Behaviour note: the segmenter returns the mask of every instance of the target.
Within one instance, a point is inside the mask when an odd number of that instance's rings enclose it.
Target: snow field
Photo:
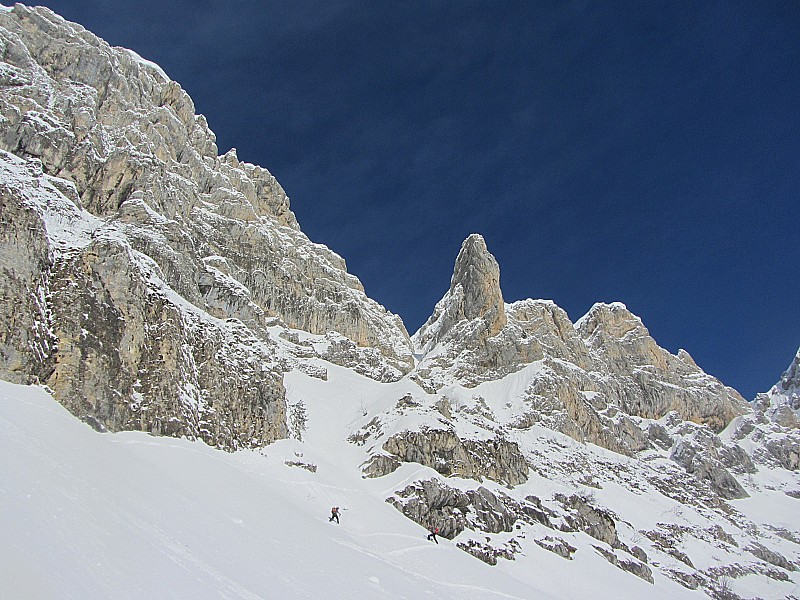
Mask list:
[[[316,477],[303,469],[286,467],[281,459],[293,456],[298,443],[290,440],[276,445],[273,457],[253,452],[225,454],[201,443],[154,437],[139,433],[99,434],[76,420],[40,389],[0,383],[0,454],[4,457],[0,474],[0,527],[4,533],[0,553],[0,596],[7,598],[244,598],[531,598],[534,590],[506,574],[488,567],[447,543],[436,546],[426,541],[424,531],[387,504],[372,501],[370,496],[334,472],[331,477]],[[340,526],[326,522],[333,503],[345,508]]]
[[[592,546],[603,544],[581,533],[566,533],[535,525],[518,538],[522,552],[492,568],[454,546],[457,540],[484,539],[482,533],[465,531],[453,542],[441,538],[439,546],[425,540],[427,532],[384,501],[413,482],[439,476],[433,469],[409,463],[379,479],[363,479],[360,472],[374,439],[359,447],[346,439],[378,414],[385,434],[437,423],[436,410],[392,411],[399,399],[409,392],[426,406],[436,400],[407,379],[384,385],[327,362],[318,362],[328,373],[325,381],[294,370],[284,375],[289,405],[302,403],[307,417],[301,440],[285,439],[260,450],[225,453],[200,443],[136,433],[100,434],[74,418],[43,390],[0,382],[0,522],[4,543],[0,545],[0,598],[227,598],[558,598],[579,600],[633,598],[705,598],[703,591],[688,589],[667,578],[651,563],[655,586],[612,566]],[[658,553],[639,532],[666,521],[706,530],[719,520],[646,489],[637,491],[606,477],[598,490],[575,484],[576,474],[532,470],[528,481],[515,489],[514,496],[535,495],[547,503],[555,493],[587,493],[620,516],[616,527],[624,544],[642,546],[651,558],[669,567],[674,559]],[[756,523],[771,523],[792,530],[794,500],[779,489],[797,478],[794,474],[761,470],[750,483],[775,492],[735,502],[734,507]],[[554,461],[581,462],[588,453],[610,468],[636,467],[636,461],[593,446],[585,446],[551,430],[535,427],[519,433],[521,446],[535,448],[542,458],[555,451]],[[526,373],[470,390],[456,386],[445,391],[453,401],[468,404],[478,393],[494,408],[513,413]],[[748,575],[731,581],[732,589],[744,597],[779,598],[798,593],[794,575],[786,583]],[[681,547],[701,569],[730,559],[715,546],[689,537]],[[538,546],[533,540],[547,536],[560,537],[578,549],[570,562]],[[509,492],[497,483],[448,478],[445,484],[465,490],[484,486],[496,492]],[[341,506],[341,525],[328,522],[331,506]],[[466,435],[479,429],[462,417],[456,427]],[[519,531],[492,535],[494,546],[518,535]],[[791,557],[791,542],[782,547],[769,544]],[[737,548],[743,563],[753,558]]]

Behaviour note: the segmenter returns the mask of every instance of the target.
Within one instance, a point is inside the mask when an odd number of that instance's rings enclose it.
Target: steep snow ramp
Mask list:
[[[303,469],[287,467],[283,462],[255,452],[221,453],[199,442],[151,437],[143,433],[99,434],[73,418],[42,390],[0,382],[0,496],[3,543],[0,547],[0,596],[7,598],[76,598],[105,600],[109,598],[220,598],[253,600],[259,598],[396,598],[511,599],[551,597],[479,562],[446,542],[438,546],[425,541],[423,531],[384,502],[359,503],[357,491],[335,487],[335,477],[321,483]],[[338,527],[327,522],[329,496],[354,499]],[[289,441],[273,446],[278,455]]]

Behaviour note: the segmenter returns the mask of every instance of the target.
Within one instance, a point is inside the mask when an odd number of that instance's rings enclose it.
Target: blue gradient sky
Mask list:
[[[411,334],[422,324],[447,288],[459,245],[472,231],[482,233],[501,267],[501,282],[506,302],[529,297],[554,299],[576,321],[596,301],[621,301],[642,318],[659,344],[670,350],[688,349],[700,366],[749,398],[774,384],[800,346],[800,239],[797,215],[800,196],[800,14],[799,2],[388,2],[268,1],[44,0],[44,4],[116,45],[128,47],[159,64],[188,91],[216,134],[221,152],[236,146],[240,158],[267,167],[285,187],[304,233],[342,255],[369,295],[402,316]]]

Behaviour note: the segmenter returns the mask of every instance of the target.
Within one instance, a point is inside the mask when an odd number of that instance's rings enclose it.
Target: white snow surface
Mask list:
[[[293,372],[286,377],[291,396],[302,396],[310,413],[304,441],[284,440],[259,451],[222,452],[200,443],[136,433],[101,434],[75,419],[42,389],[0,382],[0,530],[0,596],[7,598],[416,598],[540,598],[697,597],[694,593],[657,574],[655,586],[612,567],[582,539],[570,539],[585,560],[569,562],[531,543],[517,559],[489,567],[443,539],[438,546],[425,540],[426,532],[383,500],[412,481],[436,475],[429,468],[408,464],[385,478],[364,480],[357,469],[363,450],[343,440],[342,430],[352,428],[360,410],[354,400],[381,385],[329,364],[332,371],[328,383]],[[332,505],[343,507],[341,526],[326,520]],[[288,461],[317,465],[317,473],[284,464]]]
[[[377,479],[362,479],[360,468],[369,450],[345,440],[374,414],[382,415],[388,433],[435,422],[426,409],[392,416],[396,400],[408,392],[425,403],[430,401],[413,382],[379,383],[318,359],[329,377],[326,381],[292,370],[285,377],[289,405],[302,403],[308,417],[301,439],[285,439],[258,451],[222,452],[200,442],[151,436],[137,432],[100,434],[74,418],[43,389],[0,382],[0,516],[0,597],[5,598],[404,598],[654,598],[703,598],[702,591],[688,590],[653,568],[654,585],[614,567],[592,547],[603,544],[584,534],[532,528],[513,561],[502,559],[492,568],[454,546],[455,542],[484,535],[467,529],[453,541],[442,539],[439,546],[425,540],[426,532],[384,500],[414,482],[441,476],[419,464],[405,464],[395,472]],[[652,560],[668,562],[672,558],[656,552],[639,532],[666,521],[697,529],[701,537],[718,521],[712,513],[675,502],[648,489],[629,489],[623,482],[644,463],[578,442],[538,426],[526,434],[539,464],[527,483],[517,487],[514,495],[535,494],[554,509],[553,494],[581,492],[573,474],[558,472],[557,463],[568,460],[603,479],[602,489],[588,490],[598,504],[625,518],[616,525],[623,541],[644,547]],[[738,510],[754,521],[793,529],[795,500],[780,491],[797,483],[796,475],[778,471],[760,473],[756,484],[776,491],[735,503]],[[688,536],[680,546],[700,568],[752,559],[740,548]],[[748,576],[735,579],[736,590],[744,597],[781,598],[800,593],[796,573],[787,582]],[[500,394],[512,401],[526,377],[522,372],[479,388],[492,405]],[[566,560],[532,542],[552,534],[577,548],[574,560]],[[482,485],[496,491],[510,491],[493,482],[446,478],[446,485],[467,490]],[[768,544],[793,559],[792,543],[772,537]],[[475,390],[452,389],[449,394],[467,404]],[[331,505],[342,507],[341,525],[327,522]],[[479,433],[473,422],[458,425],[461,435]],[[669,468],[670,462],[653,456],[651,469]],[[607,479],[590,465],[593,460],[609,469]],[[520,533],[493,534],[493,545]],[[316,466],[314,473],[298,465]]]
[[[164,70],[157,64],[142,57],[137,53],[131,49],[123,48],[118,49],[128,52],[135,61],[140,64],[155,71],[163,80],[167,82],[171,80]]]
[[[0,496],[3,542],[0,546],[0,596],[7,598],[119,598],[498,598],[551,597],[500,570],[490,568],[445,542],[437,546],[425,540],[425,532],[387,504],[376,500],[359,479],[337,465],[336,456],[326,456],[318,474],[283,464],[299,448],[294,440],[276,444],[263,452],[222,453],[201,443],[153,437],[140,433],[99,434],[73,418],[42,389],[0,383]],[[328,523],[327,516],[332,504],[343,507],[341,525]]]

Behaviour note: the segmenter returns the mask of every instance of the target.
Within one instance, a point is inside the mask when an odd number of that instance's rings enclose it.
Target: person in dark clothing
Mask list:
[[[337,524],[339,524],[340,523],[339,518],[339,507],[333,507],[331,510],[331,517],[329,518],[329,522],[336,520]]]
[[[426,539],[431,540],[437,543],[438,546],[438,541],[435,536],[439,533],[439,528],[437,527],[433,527],[429,528],[430,532]]]

